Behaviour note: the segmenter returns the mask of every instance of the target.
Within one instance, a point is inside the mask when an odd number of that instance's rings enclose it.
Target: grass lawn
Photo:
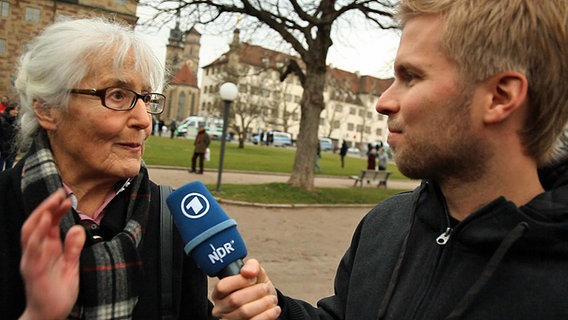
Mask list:
[[[214,195],[224,199],[268,204],[272,203],[285,204],[375,204],[402,190],[371,188],[318,188],[313,191],[307,191],[296,188],[284,183],[272,183],[268,184],[240,185],[224,184],[222,192]],[[227,142],[224,157],[224,169],[250,171],[291,173],[296,149],[259,146],[247,144],[244,149],[239,149],[237,142]],[[193,150],[193,140],[179,138],[173,139],[167,137],[151,136],[147,142],[145,151],[144,160],[148,165],[159,165],[188,167]],[[319,163],[323,171],[320,175],[341,176],[357,175],[361,169],[366,168],[366,157],[346,156],[345,161],[345,168],[341,168],[339,154],[328,152],[323,152]],[[220,141],[213,141],[210,146],[211,152],[211,160],[205,163],[205,167],[211,169],[218,169]],[[397,169],[393,163],[389,163],[388,170],[393,171],[391,179],[407,179]],[[208,185],[209,190],[215,190],[215,185]]]
[[[282,148],[259,146],[248,143],[243,149],[239,149],[237,142],[226,142],[223,169],[235,170],[288,173],[292,172],[296,148]],[[144,161],[149,165],[183,166],[188,167],[190,163],[190,158],[193,152],[193,140],[180,138],[172,139],[168,137],[151,136],[146,143]],[[366,158],[348,155],[345,159],[345,168],[340,168],[340,155],[329,152],[322,152],[319,163],[323,171],[320,175],[341,176],[359,175],[360,170],[366,168],[367,162]],[[212,141],[210,146],[211,152],[211,160],[205,163],[205,168],[218,169],[219,162],[220,141]],[[393,163],[389,163],[388,170],[393,172],[390,179],[408,179],[401,174]]]

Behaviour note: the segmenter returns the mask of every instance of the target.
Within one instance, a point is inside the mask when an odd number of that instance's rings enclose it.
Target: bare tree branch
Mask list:
[[[263,26],[279,35],[300,57],[301,61],[290,59],[287,67],[281,70],[281,81],[292,73],[298,76],[304,89],[300,104],[301,108],[300,131],[297,142],[298,146],[293,172],[288,183],[306,189],[314,189],[313,181],[314,177],[313,166],[317,141],[319,117],[325,106],[323,95],[325,87],[327,69],[326,60],[329,50],[332,45],[332,28],[342,23],[357,23],[349,20],[354,18],[371,23],[382,29],[396,28],[396,23],[393,18],[396,0],[315,0],[311,1],[287,0],[140,0],[140,4],[147,4],[157,12],[152,19],[161,23],[173,21],[179,17],[191,22],[187,25],[221,25],[227,28],[232,28],[227,19],[236,15],[243,15],[250,18],[248,22],[249,26],[255,28]]]

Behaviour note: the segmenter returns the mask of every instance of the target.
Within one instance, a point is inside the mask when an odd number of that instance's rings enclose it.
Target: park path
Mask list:
[[[186,167],[149,166],[149,173],[152,180],[157,183],[170,185],[175,188],[179,187],[194,180],[199,180],[206,184],[216,184],[218,180],[218,175],[216,170],[207,169],[204,174],[200,175],[189,173]],[[236,184],[262,184],[276,182],[284,183],[288,180],[289,174],[272,173],[260,172],[223,170],[221,177],[221,183]],[[346,176],[344,177],[317,175],[314,181],[315,187],[335,187],[339,188],[343,187],[348,188],[353,187],[354,181],[350,179]],[[420,182],[413,180],[403,180],[389,179],[388,184],[389,189],[411,190],[417,187]],[[375,188],[375,185],[364,185],[365,188]]]

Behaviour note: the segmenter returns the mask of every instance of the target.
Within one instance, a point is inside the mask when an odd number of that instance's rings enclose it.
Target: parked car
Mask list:
[[[333,147],[332,139],[326,137],[323,137],[319,138],[320,147],[322,151],[332,151]]]
[[[292,146],[292,135],[289,133],[275,131],[271,133],[273,134],[273,140],[272,145],[278,147],[288,147]]]
[[[350,154],[355,154],[360,155],[360,153],[361,153],[359,148],[355,147],[352,147],[348,148],[347,152]]]
[[[270,134],[272,134],[272,141],[271,145],[273,146],[280,147],[288,147],[292,146],[292,136],[290,133],[275,131],[271,131]],[[256,134],[254,134],[251,140],[253,144],[259,144],[260,139],[260,135]],[[263,141],[264,145],[265,141]]]
[[[212,118],[197,116],[190,116],[182,121],[177,127],[176,131],[178,136],[183,136],[189,138],[195,138],[198,132],[199,127],[205,127],[206,131],[212,139],[219,139],[222,135],[223,119],[216,118]]]

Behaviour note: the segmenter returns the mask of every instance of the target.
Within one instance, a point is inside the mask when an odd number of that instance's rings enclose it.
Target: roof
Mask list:
[[[328,69],[328,85],[339,89],[339,92],[346,92],[354,95],[365,94],[380,96],[392,83],[395,79],[381,79],[367,75],[361,76],[357,73],[347,71],[329,66]],[[239,45],[239,62],[248,65],[259,67],[275,67],[279,69],[284,65],[287,65],[290,59],[295,59],[303,68],[304,64],[299,57],[290,55],[255,45],[244,42]],[[205,68],[228,63],[228,59],[232,52],[228,51],[222,55],[210,64],[202,68]],[[333,99],[351,102],[359,101],[359,97],[349,96],[340,98],[332,97]]]
[[[280,63],[286,65],[289,60],[293,59],[303,65],[303,63],[299,57],[287,54],[244,42],[239,44],[239,62],[249,65],[259,67],[272,67],[281,68]],[[202,67],[205,68],[215,65],[223,64],[227,63],[232,52],[228,51],[223,54],[209,65]]]
[[[197,83],[197,79],[196,75],[192,73],[187,64],[184,64],[181,68],[172,78],[169,82],[170,85],[183,85],[197,88],[198,87]]]

